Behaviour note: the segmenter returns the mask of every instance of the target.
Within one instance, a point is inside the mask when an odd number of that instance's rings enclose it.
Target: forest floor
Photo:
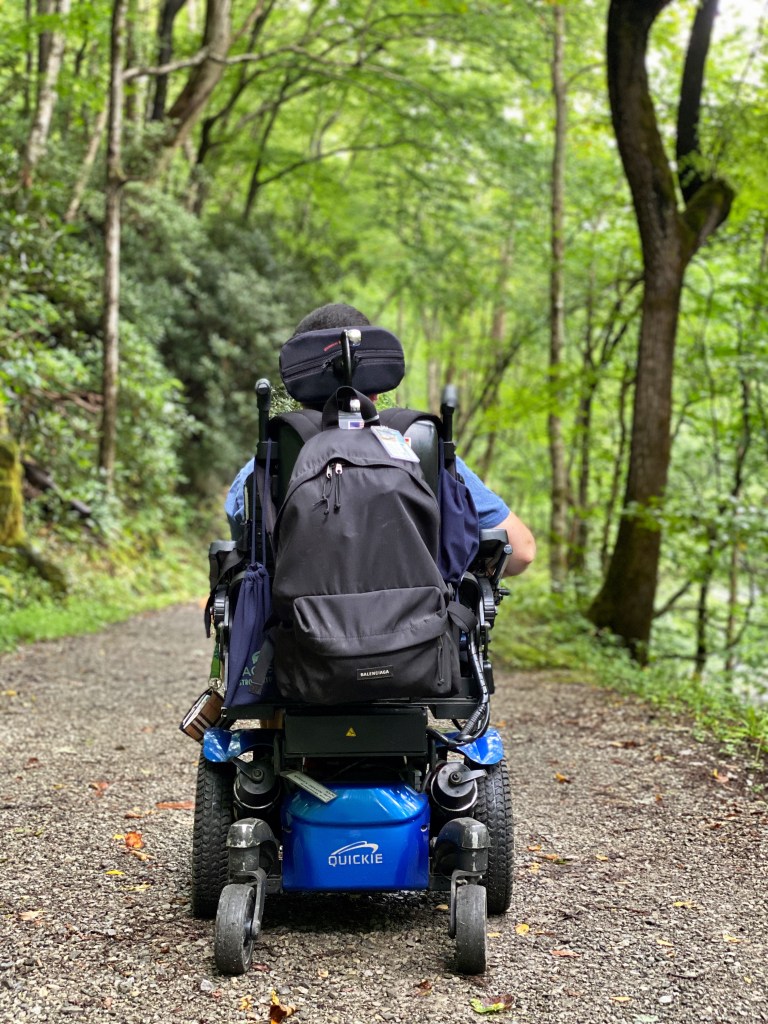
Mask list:
[[[499,674],[493,717],[504,738],[513,779],[516,825],[516,892],[507,916],[489,919],[489,968],[484,978],[457,977],[449,970],[452,950],[443,898],[434,895],[269,897],[265,925],[249,975],[229,980],[217,974],[212,959],[212,923],[191,918],[189,901],[192,812],[198,747],[176,727],[207,677],[211,646],[204,638],[200,608],[183,606],[141,616],[99,634],[31,645],[0,659],[0,704],[3,714],[0,808],[2,887],[0,894],[0,1021],[220,1024],[268,1019],[272,991],[306,1024],[369,1024],[380,1021],[439,1024],[482,1020],[474,1008],[500,1001],[507,1009],[488,1018],[530,1024],[619,1024],[768,1022],[767,794],[745,758],[721,755],[715,746],[696,740],[685,722],[659,719],[646,705],[543,672]],[[141,832],[144,848],[129,850],[124,837],[130,831]]]

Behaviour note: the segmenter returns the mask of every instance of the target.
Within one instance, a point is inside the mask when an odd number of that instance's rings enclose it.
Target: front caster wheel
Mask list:
[[[256,915],[256,891],[253,885],[234,883],[225,886],[221,894],[215,921],[214,944],[214,956],[217,969],[222,973],[228,975],[242,975],[249,970],[252,960],[254,940],[254,919]]]
[[[478,884],[466,884],[457,888],[455,899],[455,923],[456,953],[455,962],[457,971],[463,974],[474,975],[484,973],[486,966],[486,926],[487,922],[486,903],[486,888]]]

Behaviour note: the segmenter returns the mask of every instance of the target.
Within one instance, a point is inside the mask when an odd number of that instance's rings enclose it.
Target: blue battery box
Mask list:
[[[287,891],[425,890],[429,882],[429,808],[427,796],[400,782],[375,785],[359,783],[325,785],[337,795],[327,804],[300,790],[282,805],[283,838],[283,889]]]

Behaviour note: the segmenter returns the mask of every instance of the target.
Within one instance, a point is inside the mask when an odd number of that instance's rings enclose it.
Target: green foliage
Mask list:
[[[4,624],[0,639],[0,651],[12,650],[20,643],[97,631],[110,623],[120,621],[140,612],[160,608],[183,601],[199,600],[206,592],[207,582],[204,560],[198,553],[203,550],[203,541],[192,546],[188,541],[164,540],[150,547],[142,547],[134,542],[115,544],[108,551],[101,546],[54,544],[49,553],[68,568],[70,578],[67,596],[62,599],[44,581],[26,574],[15,573],[6,566],[0,566],[0,612]]]
[[[493,654],[514,670],[546,670],[564,681],[584,681],[622,693],[636,695],[665,712],[688,720],[694,732],[713,736],[728,748],[748,747],[756,759],[763,757],[768,749],[768,710],[764,704],[754,704],[748,695],[735,693],[724,677],[713,676],[705,681],[682,662],[657,660],[646,667],[638,666],[613,638],[604,634],[596,638],[571,597],[549,593],[543,573],[540,569],[524,581],[511,581],[511,593],[502,606],[493,637]]]
[[[760,696],[765,685],[766,574],[766,248],[768,205],[763,155],[768,103],[765,42],[745,11],[722,7],[709,56],[701,132],[712,168],[726,172],[738,192],[730,218],[689,271],[679,334],[673,458],[665,502],[647,513],[664,537],[659,605],[671,605],[653,626],[657,664],[645,676],[630,668],[620,652],[597,653],[575,608],[598,588],[621,512],[637,343],[640,257],[634,214],[614,143],[605,88],[605,5],[566,4],[568,106],[565,221],[566,337],[563,372],[555,387],[546,375],[549,328],[552,4],[335,0],[309,4],[278,0],[247,24],[253,4],[233,2],[233,57],[185,141],[164,165],[158,158],[173,125],[149,118],[159,81],[153,75],[131,79],[125,103],[120,396],[115,496],[108,498],[97,470],[101,393],[104,139],[75,223],[63,223],[106,97],[111,3],[82,0],[66,19],[25,14],[23,4],[0,6],[0,385],[22,454],[52,472],[59,490],[28,498],[27,531],[40,546],[148,545],[180,530],[207,533],[220,522],[222,490],[253,449],[257,424],[253,385],[259,376],[277,377],[277,351],[302,315],[324,301],[348,300],[402,336],[410,373],[391,401],[436,409],[441,386],[448,378],[460,386],[459,451],[536,531],[543,565],[550,506],[547,416],[561,416],[569,470],[576,599],[558,604],[527,578],[514,584],[527,631],[516,630],[513,649],[526,663],[562,666],[648,687],[684,688],[695,705],[711,690]],[[649,66],[661,131],[671,156],[681,65],[695,3],[675,0],[654,26]],[[38,31],[63,30],[67,46],[46,151],[29,190],[18,184],[38,90]],[[131,6],[130,64],[157,64],[157,5]],[[183,12],[173,27],[173,60],[198,53],[203,10],[197,23]],[[32,579],[1,579],[23,602],[55,607]],[[169,77],[166,113],[194,72],[182,68]],[[86,524],[68,506],[74,498],[93,510]],[[705,652],[696,683],[693,657],[703,637]]]
[[[191,493],[215,494],[243,463],[256,438],[255,382],[260,376],[275,377],[277,352],[307,308],[311,308],[309,281],[297,260],[295,267],[281,268],[264,233],[221,216],[202,221],[154,189],[132,189],[126,200],[123,258],[124,282],[123,315],[142,339],[142,359],[153,353],[179,380],[190,415],[175,443]],[[171,466],[160,475],[172,481]],[[173,422],[165,422],[162,429],[175,429]],[[136,371],[143,361],[135,360]]]

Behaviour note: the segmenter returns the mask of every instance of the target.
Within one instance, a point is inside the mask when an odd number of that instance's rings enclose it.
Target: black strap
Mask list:
[[[446,446],[443,440],[444,424],[439,416],[408,408],[390,408],[382,411],[380,415],[382,424],[397,430],[404,435],[416,422],[425,421],[434,425],[436,429],[439,442],[439,469],[446,468],[451,475],[455,477],[455,454],[450,446]]]
[[[478,619],[470,609],[456,601],[450,601],[447,607],[448,616],[467,633],[473,633],[477,627],[478,623]]]
[[[278,415],[270,421],[270,433],[274,435],[274,430],[278,429],[277,424],[284,424],[290,427],[297,433],[304,443],[321,431],[322,427],[322,413],[318,410],[304,409]]]
[[[269,486],[271,457],[272,453],[272,439],[266,442],[266,457],[264,465],[254,460],[253,487],[252,533],[251,538],[251,561],[255,562],[257,557],[256,550],[256,508],[257,486],[261,509],[261,564],[266,567],[267,549],[267,534],[272,532],[271,527],[274,523],[274,509]]]
[[[322,430],[337,426],[339,422],[339,413],[343,405],[347,405],[351,399],[356,398],[360,401],[360,412],[365,424],[370,425],[379,423],[379,414],[372,400],[348,385],[338,389],[327,401],[322,413]]]
[[[443,427],[441,419],[437,416],[417,410],[405,408],[390,408],[381,411],[380,415],[381,423],[404,434],[416,421],[423,420],[434,424],[438,433],[438,437],[442,437]]]
[[[218,575],[212,586],[204,611],[204,623],[207,637],[211,636],[212,612],[216,591],[227,575],[233,568],[244,563],[245,557],[245,553],[241,550],[235,548],[227,554],[222,564]],[[235,579],[229,581],[230,585]]]

